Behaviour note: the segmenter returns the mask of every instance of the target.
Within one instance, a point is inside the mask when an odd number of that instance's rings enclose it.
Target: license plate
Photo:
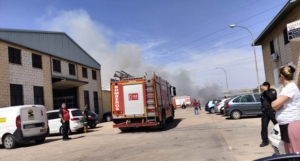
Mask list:
[[[45,129],[40,129],[40,133],[46,132],[45,131]]]
[[[35,128],[35,125],[24,125],[24,129],[26,129]]]

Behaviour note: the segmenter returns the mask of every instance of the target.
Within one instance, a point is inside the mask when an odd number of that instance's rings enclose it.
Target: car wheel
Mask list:
[[[6,149],[12,149],[16,147],[17,146],[17,142],[15,140],[12,135],[7,135],[3,140],[3,144]]]
[[[94,125],[90,125],[90,128],[95,128],[96,126],[96,124],[92,124]]]
[[[233,110],[235,111],[232,111],[230,116],[232,117],[230,118],[236,119],[240,119],[241,117],[241,112],[237,110]]]
[[[214,108],[210,108],[210,111],[209,112],[213,114],[215,113],[215,109]]]
[[[111,116],[106,116],[106,121],[109,122],[112,120]]]
[[[35,140],[36,143],[39,144],[43,143],[45,140],[45,138],[43,138]]]

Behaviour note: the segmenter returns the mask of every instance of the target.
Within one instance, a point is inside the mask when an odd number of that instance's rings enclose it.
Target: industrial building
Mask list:
[[[0,71],[0,107],[28,104],[38,104],[45,105],[48,110],[56,109],[60,108],[61,103],[66,103],[68,108],[83,108],[84,104],[88,104],[90,109],[102,115],[102,102],[101,75],[101,65],[85,51],[73,40],[65,33],[61,32],[36,31],[7,29],[0,29],[0,62],[1,66]]]

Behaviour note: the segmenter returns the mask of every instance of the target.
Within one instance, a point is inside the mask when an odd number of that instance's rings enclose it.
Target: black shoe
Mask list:
[[[61,139],[64,141],[68,141],[70,139]]]
[[[66,139],[71,140],[73,138],[68,138]]]
[[[262,142],[260,145],[260,147],[264,147],[270,144],[268,143],[270,142]]]

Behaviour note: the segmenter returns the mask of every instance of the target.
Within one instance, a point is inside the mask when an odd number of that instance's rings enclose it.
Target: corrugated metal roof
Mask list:
[[[257,45],[262,45],[262,42],[269,33],[284,19],[296,6],[300,4],[300,0],[296,0],[292,1],[288,0],[288,1],[284,7],[281,10],[273,19],[268,25],[262,32],[255,41],[254,44]]]
[[[102,66],[85,51],[73,40],[65,33],[63,32],[38,31],[28,30],[4,29],[0,28],[0,40],[6,41],[15,44],[35,50],[54,56],[64,59],[72,61],[83,65],[98,69]]]

